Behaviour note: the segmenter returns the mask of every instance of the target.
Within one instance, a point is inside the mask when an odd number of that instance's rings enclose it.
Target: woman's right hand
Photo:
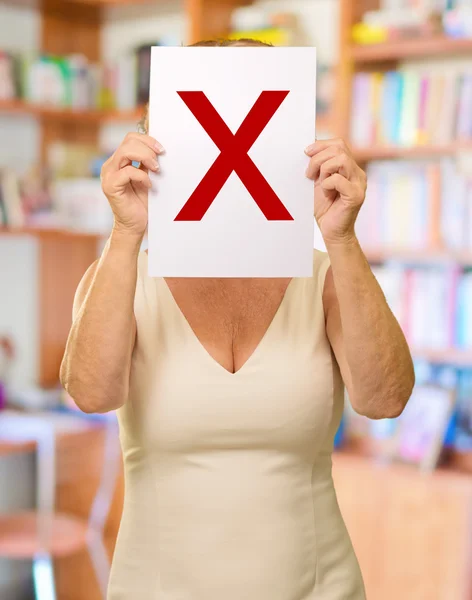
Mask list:
[[[164,150],[161,144],[149,136],[137,133],[129,133],[116,151],[104,164],[101,173],[102,188],[110,204],[114,215],[114,229],[138,235],[144,235],[148,221],[148,191],[152,187],[148,171],[159,172],[157,157]],[[140,162],[140,168],[133,167],[132,162]]]

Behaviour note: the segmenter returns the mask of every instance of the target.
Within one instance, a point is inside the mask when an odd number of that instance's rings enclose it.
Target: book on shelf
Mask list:
[[[394,264],[373,267],[373,272],[384,292],[388,303],[404,332],[408,342],[412,348],[425,348],[438,351],[447,351],[453,348],[464,350],[472,350],[472,273],[463,272],[456,266],[430,267],[419,267]]]
[[[344,439],[349,442],[367,442],[377,455],[387,460],[401,460],[414,463],[429,470],[435,467],[442,456],[446,459],[446,454],[441,454],[444,447],[460,453],[470,453],[472,449],[472,367],[458,368],[451,366],[429,364],[423,360],[415,360],[416,385],[411,398],[400,418],[372,421],[354,412],[350,404],[346,403],[344,418]]]
[[[65,56],[25,53],[10,54],[0,51],[0,100],[23,100],[24,102],[60,108],[110,110],[132,110],[146,103],[149,96],[149,58],[151,43],[102,63],[91,63],[84,55],[76,54]]]
[[[149,99],[150,81],[151,55],[151,45],[142,45],[137,49],[136,54],[137,67],[136,69],[137,97],[138,104],[143,105],[147,103]]]
[[[48,192],[47,201],[40,205],[39,199],[32,196],[22,195],[19,180],[12,171],[2,171],[0,178],[0,228],[4,227],[13,230],[28,227],[39,229],[60,229],[100,235],[107,235],[111,230],[113,222],[112,213],[108,203],[101,189],[100,179],[96,178],[78,178],[58,180],[52,183]]]
[[[276,46],[287,46],[291,45],[292,36],[291,36],[290,32],[283,28],[277,28],[266,28],[246,30],[236,30],[229,34],[229,39],[253,39]]]
[[[456,292],[457,300],[457,308],[455,328],[455,333],[457,344],[460,348],[470,347],[472,335],[472,305],[470,304],[472,297],[472,272],[467,272],[463,274],[458,283]]]
[[[442,21],[444,32],[452,37],[460,38],[472,37],[472,6],[469,0],[453,0],[451,8],[443,13],[443,17]]]
[[[378,10],[368,10],[363,13],[362,20],[353,26],[352,35],[354,42],[358,44],[366,44],[379,43],[393,40],[418,38],[428,36],[446,35],[452,37],[472,37],[472,7],[469,0],[380,0]]]
[[[455,391],[455,407],[449,425],[445,441],[447,447],[461,453],[472,451],[472,367],[458,368],[449,366],[435,365],[427,365],[424,361],[420,361],[415,364],[417,384],[422,385],[434,385]]]
[[[364,147],[379,145],[410,147],[425,145],[445,145],[458,141],[472,141],[472,70],[456,73],[431,72],[406,68],[400,71],[392,71],[384,73],[373,73],[359,72],[354,75],[351,114],[351,141],[355,146]]]
[[[369,163],[367,170],[369,184],[366,195],[366,199],[357,221],[357,234],[365,249],[423,250],[472,251],[472,173],[461,167],[460,161],[448,157],[439,160],[377,161]]]
[[[102,235],[108,235],[113,225],[113,214],[109,204],[102,190],[100,179],[96,178],[75,178],[58,180],[53,183],[51,190],[53,200],[55,216],[65,229],[75,230]]]
[[[455,398],[455,392],[451,388],[435,385],[416,385],[403,413],[397,420],[397,424],[394,436],[391,458],[415,464],[425,471],[431,471],[438,465],[445,442],[449,424],[454,410]]]
[[[288,12],[274,11],[258,5],[237,8],[232,12],[231,19],[231,31],[229,35],[229,39],[255,39],[276,46],[282,46],[297,45],[299,40],[300,32],[299,25],[295,14]]]
[[[456,417],[455,419],[452,444],[455,449],[460,452],[472,452],[472,370],[463,370],[459,372],[457,390]]]
[[[20,180],[13,170],[6,168],[0,169],[0,226],[6,226],[14,228],[19,228],[24,226],[25,222],[25,217],[23,209],[20,188]]]
[[[0,51],[0,100],[4,100],[8,101],[14,99],[17,86],[17,76],[14,59],[12,55],[6,52]]]
[[[102,165],[109,157],[111,153],[100,153],[95,145],[86,144],[78,142],[69,142],[57,140],[48,145],[47,150],[46,159],[47,167],[51,180],[56,180],[95,177],[99,177]]]
[[[13,230],[24,227],[71,230],[95,234],[108,234],[112,226],[112,214],[108,203],[101,189],[101,184],[99,176],[102,164],[110,155],[99,153],[96,148],[82,144],[57,141],[48,147],[46,165],[29,168],[20,178],[13,169],[8,168],[0,169],[0,226]]]
[[[269,7],[258,4],[239,7],[232,12],[231,21],[231,31],[227,38],[232,39],[253,39],[276,46],[289,46],[306,45],[303,30],[295,13],[275,11]],[[317,66],[317,88],[316,111],[317,117],[322,117],[328,115],[332,106],[336,89],[334,72],[331,65],[323,63]]]
[[[404,93],[400,99],[401,105],[399,111],[400,115],[399,126],[399,131],[397,143],[402,146],[413,146],[419,143],[419,123],[421,118],[420,85],[421,77],[416,73],[407,71],[401,75],[403,79],[402,91]],[[386,144],[391,143],[387,139]]]

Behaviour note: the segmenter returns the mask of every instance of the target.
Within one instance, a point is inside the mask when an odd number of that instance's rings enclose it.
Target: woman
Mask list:
[[[365,196],[366,178],[343,140],[316,142],[307,149],[307,177],[315,181],[314,210],[328,253],[315,251],[312,279],[150,279],[147,275],[147,254],[139,252],[147,224],[148,170],[159,172],[157,158],[164,150],[157,140],[142,134],[130,134],[102,169],[103,189],[114,212],[114,229],[100,258],[87,272],[76,293],[73,324],[61,370],[62,382],[82,411],[103,413],[118,408],[125,467],[126,489],[124,511],[113,564],[109,600],[362,600],[365,596],[359,568],[337,504],[331,476],[331,450],[343,408],[343,380],[355,411],[374,419],[399,416],[407,402],[414,383],[412,361],[403,334],[389,308],[355,237],[354,223]],[[141,170],[131,166],[132,161],[139,161]]]

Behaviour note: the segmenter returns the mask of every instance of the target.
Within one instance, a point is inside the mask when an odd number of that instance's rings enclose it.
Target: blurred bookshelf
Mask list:
[[[358,221],[358,235],[368,260],[409,342],[417,374],[417,390],[427,387],[448,389],[455,397],[453,413],[439,442],[442,446],[440,466],[424,483],[428,496],[444,484],[444,495],[452,494],[443,474],[454,474],[467,488],[467,479],[472,467],[472,298],[468,296],[472,270],[472,192],[472,79],[469,65],[472,58],[472,31],[464,28],[471,23],[472,7],[459,0],[434,4],[436,11],[440,5],[445,10],[426,23],[415,17],[415,3],[404,0],[388,3],[381,0],[341,0],[340,55],[335,114],[339,134],[350,142],[355,158],[367,172],[369,181],[366,200]],[[366,423],[348,410],[346,414],[346,447],[339,455],[345,463],[358,447],[368,447],[370,460],[382,462],[382,453],[394,440],[403,417],[390,424]],[[469,572],[472,566],[467,553],[455,556],[468,568],[457,577],[457,591],[446,597],[472,598]],[[372,597],[406,597],[406,590],[398,589],[395,594],[381,584],[371,583]],[[403,486],[407,471],[400,473],[401,466],[388,460],[384,465],[390,479]],[[374,477],[375,466],[357,461],[354,479]],[[353,531],[361,510],[345,490],[346,515],[352,510]],[[460,510],[466,510],[470,496],[470,488],[460,503]],[[340,487],[347,485],[348,474],[343,466]],[[403,35],[395,17],[408,24]],[[394,502],[400,502],[401,491],[392,491]],[[370,521],[363,529],[375,530]],[[365,563],[372,559],[366,548]],[[366,484],[372,494],[375,483]],[[425,1],[422,8],[434,5]],[[394,543],[391,536],[385,545]]]
[[[0,226],[0,237],[28,236],[34,239],[39,248],[38,277],[39,311],[38,315],[39,329],[38,344],[39,366],[38,384],[46,388],[57,386],[59,368],[70,326],[72,301],[78,284],[85,271],[98,255],[101,237],[99,233],[82,233],[59,223],[36,224],[36,215],[42,221],[46,215],[44,207],[52,206],[49,198],[44,198],[46,188],[52,184],[49,165],[50,149],[55,148],[55,158],[68,156],[60,170],[64,178],[84,176],[71,170],[70,165],[94,163],[94,182],[80,182],[75,192],[65,183],[61,189],[72,200],[76,210],[80,203],[79,192],[89,194],[97,206],[99,201],[96,183],[101,161],[106,160],[106,154],[93,157],[91,152],[98,149],[103,124],[131,123],[134,131],[143,114],[142,101],[129,97],[131,58],[123,57],[124,74],[120,90],[125,95],[121,104],[111,97],[108,89],[91,102],[83,93],[74,99],[69,92],[61,96],[29,98],[29,94],[53,94],[58,86],[36,85],[25,90],[11,89],[25,83],[25,70],[35,58],[37,67],[51,69],[51,65],[62,73],[82,73],[86,68],[102,69],[102,30],[105,17],[104,6],[123,5],[139,10],[141,4],[157,4],[160,0],[73,0],[14,0],[13,5],[39,11],[39,46],[36,58],[29,55],[10,58],[0,47],[1,74],[13,72],[14,86],[1,82],[0,114],[37,118],[40,130],[40,157],[33,174],[28,173],[27,181],[14,180],[10,173],[0,170],[0,193],[3,197],[3,206],[0,202],[0,224],[7,222],[8,226]],[[187,21],[187,42],[218,36],[230,31],[231,11],[240,5],[238,0],[225,2],[224,9],[212,0],[189,0],[185,5]],[[19,218],[19,206],[26,188],[29,206],[39,207],[34,217]],[[147,44],[138,58],[145,69]],[[101,77],[106,84],[117,80],[106,72]],[[77,226],[72,212],[65,221]],[[94,226],[93,217],[85,224]]]
[[[472,226],[472,175],[470,171],[470,156],[472,152],[472,84],[469,67],[464,67],[464,59],[472,58],[472,31],[465,29],[471,11],[463,1],[424,3],[420,19],[413,3],[405,0],[394,3],[362,0],[353,4],[350,0],[342,0],[340,56],[343,61],[339,72],[336,114],[340,123],[341,135],[350,140],[355,158],[364,166],[369,178],[369,187],[360,225],[360,238],[369,261],[384,270],[413,267],[413,277],[422,269],[446,269],[448,274],[458,268],[466,272],[472,265],[472,243],[465,231]],[[436,364],[472,367],[472,352],[466,349],[448,350],[445,344],[445,350],[430,352],[415,350],[415,355]],[[457,70],[447,68],[437,71],[428,65],[437,59],[457,62]],[[417,61],[416,68],[410,68],[408,63]]]

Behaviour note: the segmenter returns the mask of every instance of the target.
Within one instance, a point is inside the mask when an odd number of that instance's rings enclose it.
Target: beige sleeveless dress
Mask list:
[[[337,504],[331,474],[333,440],[343,409],[343,385],[326,336],[322,296],[324,280],[329,264],[327,255],[315,250],[313,278],[293,279],[269,328],[253,355],[236,374],[231,374],[211,358],[192,331],[164,280],[147,277],[147,254],[141,253],[135,303],[137,342],[133,357],[129,401],[118,411],[125,468],[125,505],[111,573],[108,600],[365,600],[361,574]]]

